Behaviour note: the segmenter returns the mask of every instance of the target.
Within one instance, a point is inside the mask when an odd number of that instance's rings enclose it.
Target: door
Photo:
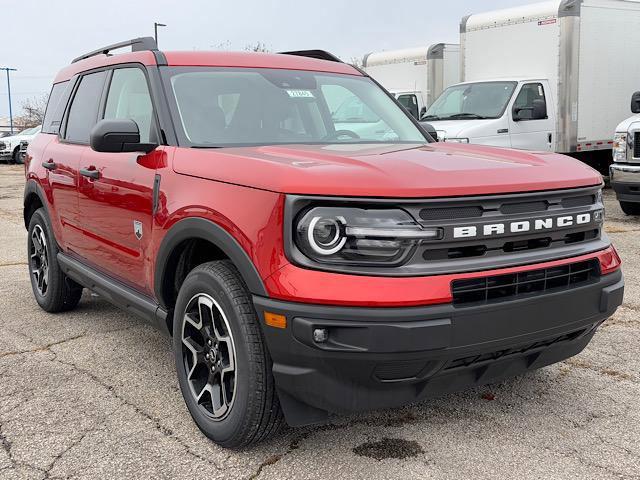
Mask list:
[[[552,151],[555,140],[553,134],[555,127],[554,121],[549,115],[547,97],[544,86],[542,82],[533,82],[522,85],[513,103],[509,119],[512,148],[525,150]]]
[[[78,79],[70,107],[62,123],[64,127],[59,131],[59,136],[48,145],[43,158],[43,163],[48,164],[48,176],[52,191],[53,202],[61,228],[61,240],[62,246],[75,252],[83,242],[82,228],[80,227],[78,197],[78,184],[79,178],[78,171],[81,159],[88,147],[89,135],[90,130],[96,122],[99,108],[99,102],[107,72],[103,71],[85,75]]]
[[[153,191],[155,174],[155,162],[148,160],[162,152],[153,152],[148,155],[137,153],[105,153],[87,149],[81,160],[79,187],[79,216],[86,239],[80,253],[87,263],[109,275],[126,283],[142,292],[149,293],[151,288],[147,281],[145,255],[151,240]],[[114,69],[108,80],[109,86],[103,100],[103,111],[99,119],[132,119],[138,125],[141,143],[157,142],[156,127],[151,98],[145,73],[139,66]]]

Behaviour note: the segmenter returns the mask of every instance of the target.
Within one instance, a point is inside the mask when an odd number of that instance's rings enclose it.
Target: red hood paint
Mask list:
[[[435,143],[427,145],[370,145],[339,144],[326,146],[302,145],[227,148],[210,150],[178,148],[174,160],[174,169],[177,173],[283,193],[337,196],[392,197],[438,197],[538,191],[596,185],[602,182],[601,176],[593,169],[570,157],[546,152],[528,152],[476,145]]]

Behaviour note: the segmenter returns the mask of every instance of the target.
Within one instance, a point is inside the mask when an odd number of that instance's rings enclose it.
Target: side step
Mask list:
[[[113,304],[141,318],[159,329],[165,334],[170,335],[167,325],[167,312],[158,305],[152,298],[139,293],[127,286],[99,272],[60,251],[57,256],[57,260],[63,271],[67,276],[85,287],[93,291]]]

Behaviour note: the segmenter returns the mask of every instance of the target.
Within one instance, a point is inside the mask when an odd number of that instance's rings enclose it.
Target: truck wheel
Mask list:
[[[620,204],[621,208],[626,215],[640,215],[640,203],[622,202],[620,202]]]
[[[13,154],[13,160],[15,164],[23,164],[22,157],[21,153],[19,148],[16,148]]]
[[[226,260],[206,263],[197,267],[189,273],[181,286],[174,311],[173,344],[178,379],[187,408],[200,430],[209,438],[224,447],[235,448],[258,442],[277,432],[283,424],[283,417],[271,372],[272,362],[266,347],[251,297],[243,281],[232,263]]]
[[[71,310],[77,306],[82,295],[83,288],[64,274],[57,261],[58,248],[49,223],[48,217],[44,209],[40,207],[31,217],[28,230],[28,262],[32,289],[37,302],[43,310],[53,313]]]

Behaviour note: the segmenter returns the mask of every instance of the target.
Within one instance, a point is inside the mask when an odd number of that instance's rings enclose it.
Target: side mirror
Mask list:
[[[425,106],[423,106],[420,111],[419,118],[421,118],[425,116],[427,111],[427,107]]]
[[[631,104],[631,112],[635,114],[640,113],[640,91],[636,92],[632,95]]]
[[[90,145],[92,149],[98,152],[112,153],[131,152],[141,152],[148,153],[154,150],[158,145],[151,143],[140,143],[140,135],[138,126],[135,121],[128,119],[106,119],[98,122],[93,128],[90,133]]]
[[[546,104],[545,100],[541,99],[534,99],[531,107],[513,107],[513,117],[514,121],[533,120],[547,119],[547,111]],[[530,112],[530,115],[522,115],[521,112]]]
[[[437,142],[438,141],[438,137],[436,129],[430,124],[424,122],[420,122],[420,124],[425,131]]]

